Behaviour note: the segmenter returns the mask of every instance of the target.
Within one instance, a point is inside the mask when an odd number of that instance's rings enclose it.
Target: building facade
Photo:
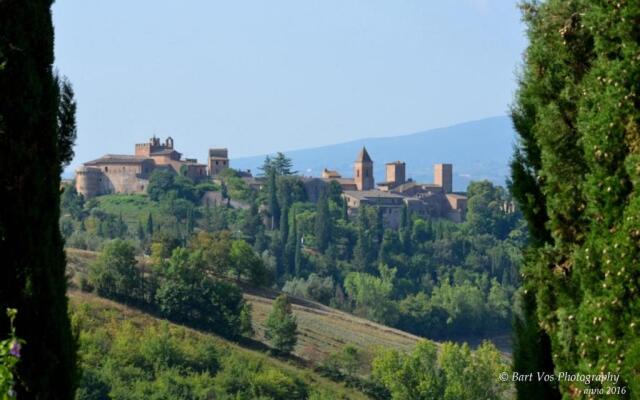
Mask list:
[[[174,149],[174,140],[170,136],[163,142],[158,138],[154,136],[146,143],[135,144],[134,155],[120,155],[108,154],[98,159],[87,162],[81,167],[76,170],[76,188],[79,193],[88,198],[106,194],[119,193],[146,193],[150,176],[156,169],[165,169],[176,174],[181,174],[197,182],[210,179],[210,174],[206,165],[198,163],[196,159],[182,158],[182,154]],[[211,149],[215,150],[224,150],[226,157],[226,149]],[[228,168],[228,158],[224,166]]]

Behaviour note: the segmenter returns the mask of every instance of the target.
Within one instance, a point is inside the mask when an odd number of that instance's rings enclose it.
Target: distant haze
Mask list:
[[[453,163],[454,181],[454,191],[464,191],[471,180],[487,179],[503,186],[509,173],[508,164],[512,154],[515,141],[515,133],[510,119],[504,115],[401,136],[379,138],[361,139],[344,143],[314,148],[283,152],[292,159],[296,170],[301,174],[311,176],[320,176],[323,168],[338,170],[344,177],[351,177],[353,173],[353,162],[362,146],[366,147],[374,162],[374,171],[376,182],[384,181],[384,163],[400,160],[406,162],[407,177],[420,182],[433,182],[433,163]],[[232,159],[231,166],[238,169],[250,169],[256,174],[266,155]]]

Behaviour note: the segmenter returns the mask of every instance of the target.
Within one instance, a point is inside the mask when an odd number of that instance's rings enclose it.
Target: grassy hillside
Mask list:
[[[226,369],[234,368],[238,363],[259,371],[266,376],[281,379],[289,379],[293,382],[303,382],[308,388],[310,395],[319,398],[365,399],[363,394],[327,379],[293,361],[284,361],[270,357],[263,353],[247,349],[218,337],[157,319],[139,311],[93,295],[78,291],[71,291],[69,295],[74,321],[80,325],[82,331],[80,352],[83,361],[91,371],[93,377],[98,362],[90,346],[97,341],[104,354],[109,359],[118,357],[118,340],[122,338],[122,332],[128,332],[134,337],[144,339],[146,335],[167,329],[175,347],[202,349],[207,348],[214,349],[215,358],[219,364],[214,378],[206,374],[195,374],[198,381],[197,386],[202,393],[213,390],[212,387],[228,387],[223,378]],[[151,382],[152,378],[146,376],[137,378],[137,388],[146,380]],[[129,382],[118,382],[122,386],[116,389],[111,388],[112,394],[126,387]],[[159,387],[151,386],[144,389],[157,393]],[[138,360],[128,361],[128,368]],[[186,387],[185,381],[174,385]],[[85,384],[83,393],[87,392]],[[107,372],[109,367],[103,367]],[[132,353],[138,350],[132,349]]]
[[[346,344],[353,345],[362,351],[366,356],[371,357],[376,350],[380,348],[404,350],[411,350],[421,338],[411,334],[369,321],[309,300],[290,297],[294,314],[298,321],[298,343],[294,351],[297,356],[314,363],[324,360],[328,355],[341,351]],[[271,309],[273,300],[279,292],[273,290],[257,289],[249,287],[243,287],[245,299],[252,305],[253,312],[252,316],[257,340],[264,341],[265,322]]]
[[[166,213],[159,209],[159,203],[152,201],[147,195],[131,194],[129,195],[107,195],[96,197],[95,200],[99,203],[99,208],[106,212],[122,217],[124,222],[132,229],[136,228],[139,222],[145,223],[150,212],[154,219],[154,223],[158,226],[168,222],[173,223],[174,221],[166,221]]]
[[[350,344],[360,349],[367,358],[371,357],[377,348],[409,350],[422,338],[411,334],[366,320],[312,301],[291,297],[293,311],[298,320],[298,343],[293,354],[314,364],[324,360],[329,354],[341,351],[346,344]],[[245,298],[252,306],[252,317],[257,340],[264,342],[264,324],[271,309],[271,303],[279,292],[274,290],[264,289],[259,289],[246,285],[241,285]],[[79,286],[81,278],[86,275],[86,266],[95,259],[97,253],[89,251],[73,249],[67,249],[68,266],[73,284]]]

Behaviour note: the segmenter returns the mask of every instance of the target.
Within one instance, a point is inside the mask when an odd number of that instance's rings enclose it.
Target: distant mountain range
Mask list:
[[[454,191],[465,191],[470,181],[487,179],[503,186],[509,174],[509,161],[512,156],[516,135],[509,117],[499,116],[401,136],[363,139],[321,147],[283,152],[293,160],[294,167],[300,174],[310,176],[319,176],[324,168],[336,170],[344,177],[352,177],[353,162],[362,146],[366,147],[374,162],[374,172],[377,183],[384,180],[384,163],[400,160],[406,162],[407,177],[420,182],[433,182],[433,163],[453,163],[454,181]],[[255,175],[267,155],[231,159],[231,167],[239,169],[250,169]]]

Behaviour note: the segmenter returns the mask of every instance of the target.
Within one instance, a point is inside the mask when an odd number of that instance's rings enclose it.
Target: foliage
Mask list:
[[[508,367],[492,344],[486,342],[472,353],[467,344],[461,346],[453,343],[445,343],[439,351],[434,344],[423,341],[409,354],[403,354],[393,350],[382,351],[373,361],[373,376],[390,391],[393,400],[433,399],[457,400],[496,399],[505,399],[509,390],[509,383],[500,381],[498,377],[500,373],[508,371]]]
[[[106,244],[95,262],[89,266],[89,281],[99,295],[109,298],[127,301],[135,301],[141,297],[141,278],[137,266],[137,262],[135,256],[135,248],[129,243],[120,239],[116,239]]]
[[[266,325],[265,337],[270,341],[275,350],[281,353],[287,354],[291,352],[297,343],[297,324],[296,317],[292,314],[291,306],[286,295],[281,293],[274,301],[272,306],[272,310],[267,320]]]
[[[316,246],[318,250],[324,252],[328,246],[330,241],[332,228],[331,227],[331,221],[329,213],[329,208],[327,196],[323,193],[321,195],[317,204],[317,210],[315,222],[315,232]]]
[[[269,176],[273,172],[277,176],[282,176],[293,175],[297,172],[292,170],[292,163],[291,159],[287,157],[282,153],[278,152],[275,157],[272,158],[268,156],[265,159],[262,166],[260,168],[261,174],[264,176]]]
[[[327,387],[326,382],[319,382],[317,378],[257,353],[243,349],[210,335],[202,334],[185,328],[132,314],[126,319],[121,318],[121,310],[89,300],[74,307],[73,318],[83,328],[80,338],[80,352],[82,363],[82,376],[75,400],[114,399],[118,400],[149,399],[259,399],[282,400],[315,398],[320,392],[332,399],[341,397],[342,390],[332,386]]]
[[[16,397],[16,392],[13,387],[16,383],[15,370],[21,356],[21,349],[25,342],[17,337],[15,329],[14,322],[17,313],[17,309],[6,309],[10,324],[9,338],[0,341],[0,395],[2,400],[8,400]]]
[[[147,192],[150,198],[155,201],[162,201],[160,200],[170,201],[170,198],[187,200],[191,203],[196,204],[200,201],[204,189],[209,189],[209,186],[196,185],[188,177],[181,175],[177,175],[169,169],[155,169],[149,179],[149,183],[147,188]]]
[[[75,100],[74,90],[70,81],[65,77],[59,78],[56,75],[54,78],[59,87],[58,109],[57,116],[57,133],[58,141],[57,146],[60,152],[60,162],[63,167],[68,165],[74,157],[73,147],[75,143],[77,135],[76,116],[77,104]]]
[[[183,248],[176,248],[169,259],[156,268],[159,269],[158,287],[154,299],[157,307],[162,315],[175,321],[187,323],[198,328],[214,331],[228,337],[235,337],[241,335],[240,316],[244,304],[240,290],[234,285],[212,279],[206,276],[203,266],[203,258],[200,252],[191,252]]]
[[[638,225],[639,207],[637,191],[639,180],[638,137],[640,117],[637,99],[640,66],[637,61],[638,47],[637,24],[640,8],[637,2],[598,2],[575,0],[525,3],[523,7],[524,20],[527,24],[529,41],[512,115],[520,140],[512,165],[512,190],[526,219],[532,238],[524,273],[523,309],[516,326],[519,332],[515,365],[523,373],[535,370],[569,371],[586,374],[604,372],[619,373],[622,380],[615,385],[637,390],[638,350],[640,346],[638,284]],[[521,383],[517,391],[522,398],[538,398],[548,394],[549,389]],[[584,383],[560,382],[560,390],[567,399],[574,390],[585,389]],[[530,354],[526,349],[543,355]]]
[[[381,264],[381,277],[377,277],[366,273],[356,272],[349,273],[346,277],[344,283],[345,291],[355,301],[355,310],[356,314],[364,316],[369,319],[383,323],[394,323],[393,319],[396,313],[393,311],[394,303],[389,300],[393,289],[393,280],[396,273],[396,269],[389,269]]]
[[[237,240],[232,243],[230,251],[230,259],[231,271],[235,275],[237,280],[244,276],[250,282],[255,285],[262,285],[267,283],[269,279],[262,261],[257,255],[251,246],[243,240]]]
[[[0,282],[0,309],[13,308],[20,310],[16,318],[17,334],[29,343],[17,367],[20,379],[15,388],[19,398],[58,399],[71,399],[75,390],[76,372],[75,343],[67,313],[65,258],[61,233],[59,228],[61,175],[63,166],[68,162],[73,152],[74,128],[73,113],[69,107],[73,104],[71,92],[61,89],[54,75],[54,40],[50,1],[29,0],[18,2],[0,2],[0,65],[0,148],[5,149],[0,161],[0,196],[2,203],[0,210],[0,252],[3,258]],[[0,314],[0,332],[7,332],[10,327],[9,318]],[[60,109],[66,109],[63,127],[59,124],[58,117]]]
[[[397,230],[384,228],[380,214],[375,207],[363,207],[356,218],[344,218],[344,204],[337,188],[326,187],[317,204],[312,204],[299,177],[271,175],[262,191],[254,195],[246,209],[224,205],[196,206],[171,190],[157,202],[145,196],[109,195],[87,202],[80,213],[81,223],[69,216],[61,220],[63,232],[70,232],[68,243],[83,248],[98,249],[108,237],[126,237],[138,246],[138,252],[151,253],[154,265],[170,257],[174,248],[186,246],[203,254],[203,268],[213,275],[233,277],[258,285],[276,284],[289,293],[328,304],[429,337],[440,338],[486,335],[509,330],[513,294],[519,283],[520,248],[526,243],[527,236],[518,214],[509,210],[510,200],[503,189],[486,182],[477,182],[470,186],[471,216],[464,224],[420,218],[404,209],[401,227]],[[379,264],[392,265],[396,272],[392,283],[383,291],[376,290],[375,284],[381,277]],[[355,272],[364,274],[363,290],[346,290],[346,277]],[[120,221],[137,229],[121,229]],[[225,171],[225,179],[238,174]],[[86,233],[78,234],[79,226],[84,228]],[[445,302],[445,292],[452,300]],[[441,296],[432,300],[434,292]]]
[[[344,346],[340,352],[330,354],[321,362],[320,370],[326,374],[335,378],[349,379],[354,377],[363,363],[361,351],[353,345],[348,344]]]
[[[335,283],[332,277],[322,277],[312,272],[306,279],[302,278],[294,278],[286,282],[282,289],[282,291],[291,295],[314,300],[328,305],[334,294],[335,288]]]

